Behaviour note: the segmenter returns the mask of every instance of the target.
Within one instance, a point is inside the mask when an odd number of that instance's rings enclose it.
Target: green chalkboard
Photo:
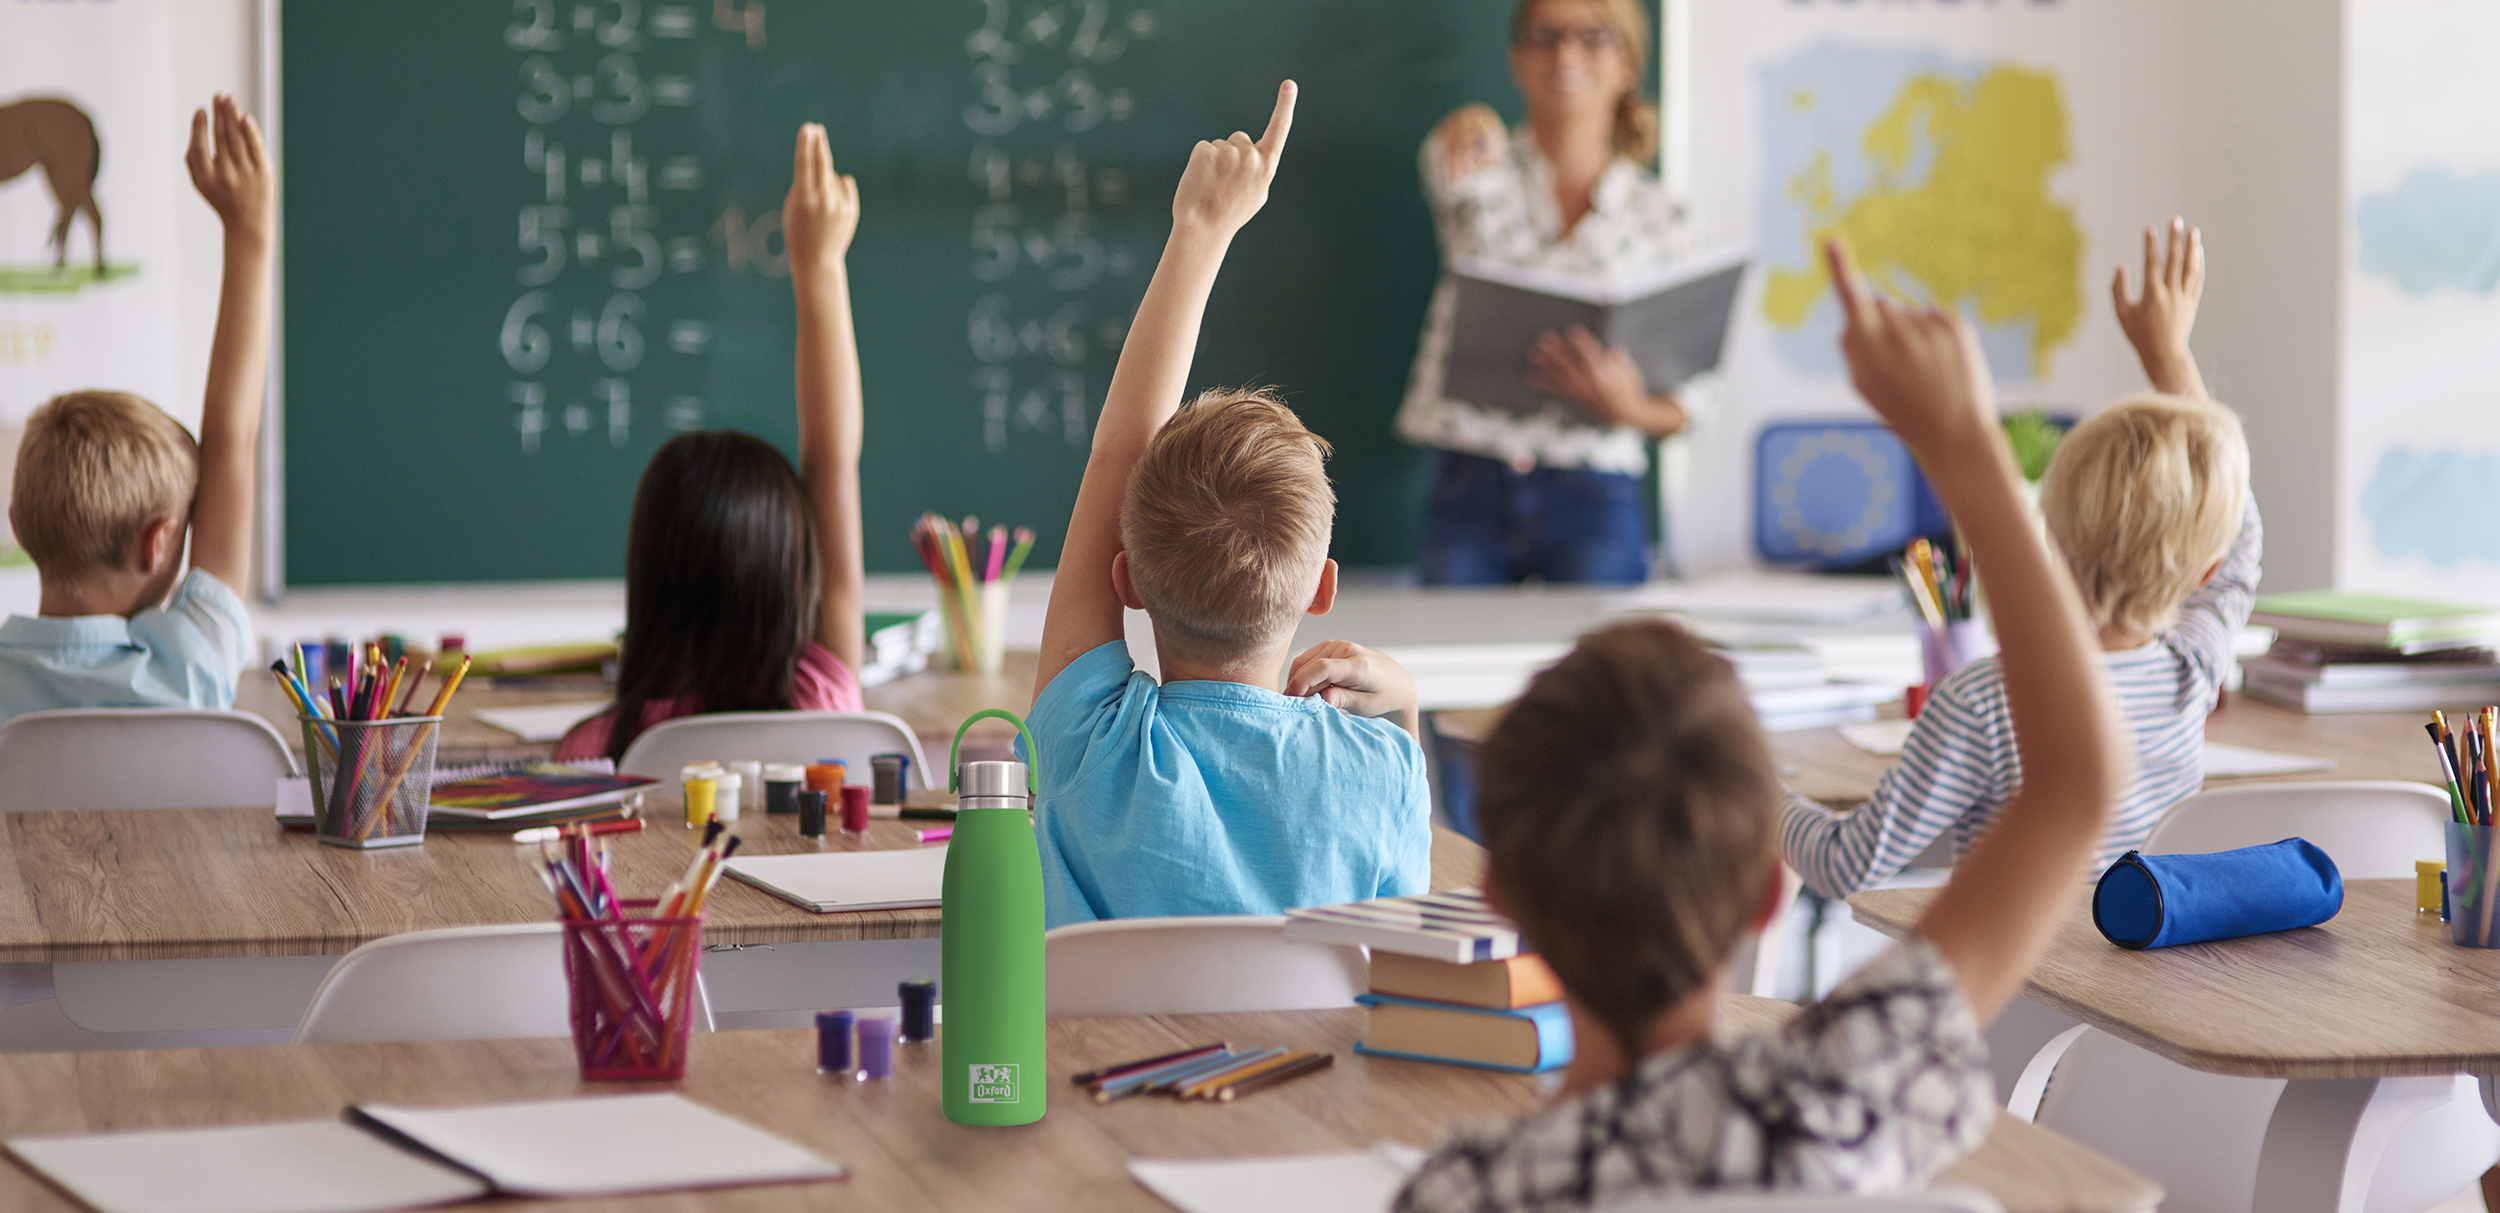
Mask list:
[[[285,174],[285,573],[292,586],[620,576],[631,491],[651,452],[680,428],[737,427],[793,448],[792,307],[777,226],[796,126],[825,122],[839,169],[860,179],[865,217],[850,259],[868,406],[864,486],[871,570],[912,570],[908,521],[925,508],[1037,528],[1036,566],[1052,563],[1119,341],[1168,230],[1169,196],[1192,141],[1263,124],[1280,77],[1303,86],[1291,148],[1267,209],[1238,240],[1211,305],[1196,373],[1198,384],[1275,383],[1337,451],[1337,558],[1350,565],[1398,565],[1412,558],[1421,457],[1390,429],[1435,271],[1432,230],[1414,178],[1416,145],[1440,114],[1477,99],[1518,114],[1502,45],[1511,0],[711,0],[473,0],[425,7],[371,0],[299,0],[282,7],[282,144]]]

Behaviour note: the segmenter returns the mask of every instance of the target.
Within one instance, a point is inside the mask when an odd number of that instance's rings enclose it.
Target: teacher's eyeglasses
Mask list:
[[[1602,25],[1591,25],[1568,28],[1539,25],[1521,30],[1519,41],[1523,47],[1541,52],[1551,53],[1567,41],[1575,43],[1584,51],[1593,53],[1611,49],[1618,41],[1612,28]]]

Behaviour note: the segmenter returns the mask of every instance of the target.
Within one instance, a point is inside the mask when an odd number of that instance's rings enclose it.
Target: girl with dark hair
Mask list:
[[[863,703],[856,673],[864,654],[862,541],[857,468],[862,438],[860,373],[843,259],[858,221],[856,181],[834,174],[825,130],[811,123],[800,131],[783,223],[798,314],[797,379],[801,466],[795,471],[777,449],[757,437],[733,431],[683,433],[657,451],[638,485],[628,534],[627,620],[614,705],[569,731],[554,751],[558,759],[621,757],[641,731],[671,718],[701,712],[756,710],[860,711]]]

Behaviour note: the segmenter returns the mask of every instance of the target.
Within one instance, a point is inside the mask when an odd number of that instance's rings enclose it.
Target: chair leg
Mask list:
[[[2288,1082],[2269,1122],[2259,1157],[2253,1208],[2271,1213],[2362,1213],[2373,1175],[2389,1140],[2405,1121],[2452,1098],[2457,1084],[2449,1077],[2429,1078],[2297,1079]]]
[[[2065,1054],[2089,1027],[2080,1024],[2055,1035],[2034,1055],[2014,1084],[2007,1101],[2007,1110],[2013,1116],[2027,1122],[2034,1121],[2054,1070]]]

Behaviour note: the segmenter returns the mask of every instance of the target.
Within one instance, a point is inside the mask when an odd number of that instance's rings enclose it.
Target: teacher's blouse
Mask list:
[[[1526,126],[1512,131],[1505,156],[1454,183],[1444,184],[1436,142],[1426,139],[1420,157],[1424,192],[1434,214],[1444,271],[1432,302],[1396,428],[1406,441],[1526,465],[1574,468],[1638,475],[1646,470],[1645,437],[1637,428],[1595,425],[1579,404],[1556,400],[1542,413],[1526,416],[1482,408],[1442,395],[1457,293],[1447,269],[1454,258],[1471,257],[1542,272],[1592,278],[1659,264],[1689,254],[1683,209],[1655,174],[1619,156],[1603,172],[1594,191],[1592,208],[1566,236],[1554,197],[1551,171]]]

